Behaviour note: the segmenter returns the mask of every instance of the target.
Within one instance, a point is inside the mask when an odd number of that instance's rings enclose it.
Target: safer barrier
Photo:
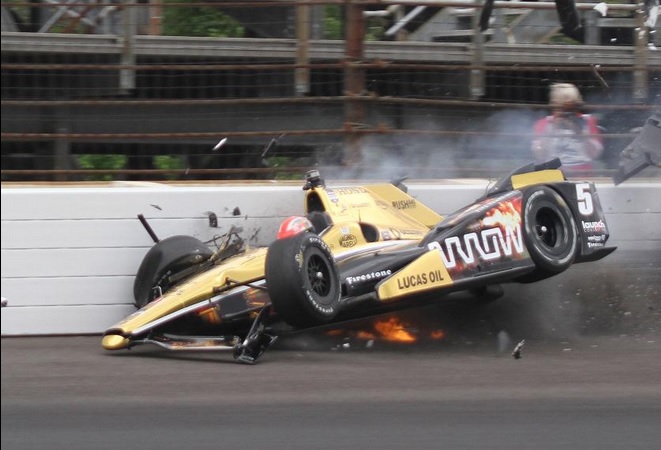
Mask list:
[[[2,335],[97,334],[134,310],[132,290],[133,277],[142,258],[153,242],[136,216],[143,214],[160,239],[176,234],[189,234],[205,240],[227,232],[231,226],[243,227],[242,235],[252,246],[267,245],[274,237],[279,223],[285,217],[303,212],[303,192],[300,186],[274,183],[265,185],[181,186],[150,184],[132,186],[118,185],[107,187],[3,187],[1,191],[2,210],[1,219],[1,293],[8,305],[2,308]],[[661,183],[627,183],[617,186],[605,181],[597,185],[611,233],[612,243],[624,248],[661,248]],[[488,185],[487,180],[462,180],[453,184],[407,183],[413,196],[443,214],[447,214],[479,197]],[[210,226],[212,212],[217,219],[217,227]]]

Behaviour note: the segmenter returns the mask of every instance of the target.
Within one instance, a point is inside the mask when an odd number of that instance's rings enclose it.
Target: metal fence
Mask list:
[[[658,50],[658,7],[654,3],[622,4],[558,2],[388,1],[350,0],[173,2],[160,0],[144,1],[2,1],[2,180],[192,179],[295,177],[307,168],[320,165],[336,167],[338,174],[365,175],[357,169],[378,167],[411,172],[421,176],[491,176],[527,158],[532,122],[547,111],[548,86],[555,81],[571,81],[582,90],[587,110],[599,117],[607,149],[601,162],[602,173],[612,169],[616,156],[661,101],[661,54]]]

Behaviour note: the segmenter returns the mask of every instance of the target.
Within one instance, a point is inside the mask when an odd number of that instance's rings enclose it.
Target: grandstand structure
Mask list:
[[[482,0],[409,1],[329,0],[184,1],[16,0],[2,4],[2,181],[39,180],[133,179],[264,178],[282,171],[313,166],[372,167],[394,160],[393,166],[421,176],[486,175],[529,159],[528,146],[532,122],[546,112],[549,84],[558,81],[575,83],[582,90],[587,110],[599,117],[607,147],[601,168],[611,170],[617,155],[661,101],[661,57],[655,0],[641,4],[494,1],[489,16]],[[571,17],[557,13],[562,3],[579,19],[568,32]]]

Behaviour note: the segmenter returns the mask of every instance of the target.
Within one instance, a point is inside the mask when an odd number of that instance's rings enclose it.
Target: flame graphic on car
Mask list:
[[[515,198],[504,202],[486,212],[481,224],[483,228],[490,228],[496,226],[503,228],[510,227],[514,228],[521,223],[521,198]]]

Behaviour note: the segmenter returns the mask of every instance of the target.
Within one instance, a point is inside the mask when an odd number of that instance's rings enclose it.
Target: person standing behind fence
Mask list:
[[[532,151],[536,162],[541,163],[556,157],[560,158],[563,168],[574,171],[584,171],[593,169],[593,163],[601,154],[603,150],[603,144],[595,116],[580,112],[583,105],[581,94],[575,85],[568,83],[559,83],[551,85],[550,92],[550,105],[552,114],[538,120],[534,123],[534,136],[532,144]]]

